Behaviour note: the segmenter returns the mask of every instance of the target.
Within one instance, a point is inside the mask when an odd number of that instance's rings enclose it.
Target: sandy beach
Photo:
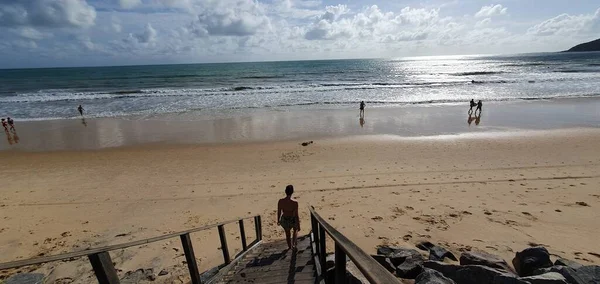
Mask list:
[[[284,141],[213,144],[181,144],[160,142],[149,144],[90,150],[36,151],[16,150],[0,152],[0,178],[2,185],[0,204],[0,262],[53,254],[140,239],[258,213],[263,216],[265,240],[281,239],[284,233],[275,224],[276,202],[287,184],[294,184],[301,207],[302,233],[310,231],[307,206],[312,205],[337,228],[369,253],[378,245],[389,244],[411,247],[422,239],[443,245],[457,254],[466,250],[481,250],[501,256],[510,262],[516,252],[534,244],[544,244],[553,255],[577,260],[585,264],[600,263],[597,237],[600,233],[600,174],[600,130],[595,128],[571,128],[567,129],[516,131],[482,131],[422,137],[403,137],[395,135],[369,135],[314,139],[313,145],[301,146],[302,139]],[[171,273],[159,279],[165,282],[184,280],[176,271],[186,272],[178,238],[173,240],[110,253],[121,275],[141,268],[166,269]],[[92,275],[86,259],[21,269],[42,271],[52,279],[68,278],[78,283],[86,283]],[[194,245],[202,271],[221,262],[216,230],[194,234]],[[239,251],[239,238],[236,224],[226,227],[232,252]]]

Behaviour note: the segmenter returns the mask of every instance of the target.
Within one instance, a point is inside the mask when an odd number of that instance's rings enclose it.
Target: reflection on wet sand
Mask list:
[[[81,122],[83,126],[84,124],[84,127],[87,127],[88,126],[85,118],[81,118]]]
[[[18,145],[10,146],[6,143],[0,143],[0,150],[15,147],[24,150],[42,151],[49,150],[83,150],[157,143],[180,144],[202,144],[283,141],[298,139],[316,140],[320,138],[361,135],[395,135],[407,137],[454,134],[465,132],[464,121],[464,107],[458,106],[386,108],[374,108],[369,114],[369,125],[364,116],[358,119],[360,127],[356,127],[356,111],[349,109],[275,111],[252,111],[242,114],[216,116],[199,112],[137,118],[109,118],[78,120],[24,121],[20,123],[19,133],[23,139]],[[551,102],[536,102],[536,104],[495,104],[492,111],[486,113],[486,125],[477,129],[483,131],[504,131],[508,129],[545,129],[575,127],[582,127],[582,120],[587,123],[583,126],[596,127],[600,124],[600,117],[596,114],[600,106],[600,100],[586,100]],[[469,114],[467,122],[482,126],[482,115],[479,111]],[[13,133],[6,138],[14,144],[18,139]]]
[[[20,138],[18,136],[16,132],[16,130],[10,131],[6,129],[5,128],[5,133],[7,140],[8,144],[11,145],[19,143]]]

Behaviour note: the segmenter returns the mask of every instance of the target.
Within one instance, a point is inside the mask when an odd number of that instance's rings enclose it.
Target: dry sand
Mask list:
[[[368,252],[373,252],[377,245],[390,244],[411,247],[421,239],[444,245],[457,254],[465,250],[481,250],[501,256],[510,262],[515,252],[534,244],[543,244],[555,255],[577,260],[584,264],[600,263],[598,237],[600,233],[600,129],[574,129],[535,132],[465,135],[423,138],[400,138],[393,136],[369,136],[319,140],[306,147],[299,145],[303,141],[214,145],[151,145],[88,151],[32,152],[10,151],[0,152],[0,192],[0,262],[65,252],[134,240],[187,229],[241,216],[263,215],[265,240],[282,239],[283,233],[275,224],[276,201],[282,197],[285,185],[294,184],[301,207],[302,232],[309,232],[308,204],[313,205],[324,218]],[[164,283],[179,278],[178,269],[185,273],[184,259],[178,238],[173,240],[111,253],[121,274],[140,268],[166,269],[171,273],[162,279]],[[84,283],[89,281],[91,269],[84,259],[24,269],[20,271],[38,270],[50,274],[51,279],[68,278]],[[221,261],[216,230],[194,235],[194,246],[203,271]],[[232,252],[239,250],[237,224],[226,227]],[[246,230],[252,232],[251,222]]]

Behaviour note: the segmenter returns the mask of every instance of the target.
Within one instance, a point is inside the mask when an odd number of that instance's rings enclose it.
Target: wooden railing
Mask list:
[[[58,261],[68,260],[87,256],[92,266],[97,279],[100,284],[114,284],[119,283],[119,279],[111,259],[109,252],[112,251],[146,244],[177,237],[180,238],[185,255],[189,271],[192,284],[201,284],[199,269],[198,268],[190,234],[196,232],[211,229],[217,227],[220,239],[224,262],[220,267],[230,266],[247,252],[255,247],[262,242],[262,230],[261,215],[257,216],[242,218],[196,228],[189,230],[155,237],[126,243],[96,248],[80,251],[62,254],[3,263],[0,263],[0,270],[10,269]],[[242,246],[242,251],[232,261],[228,248],[224,225],[236,222],[239,223],[240,235]],[[244,224],[244,220],[254,218],[256,238],[252,243],[247,245]]]
[[[328,223],[315,211],[314,207],[310,207],[312,231],[313,251],[315,258],[317,273],[323,279],[325,283],[329,283],[325,277],[326,273],[326,233],[332,238],[335,244],[335,283],[338,284],[346,283],[347,279],[346,270],[346,257],[348,256],[371,284],[386,284],[401,283],[398,279],[371,257],[346,237]]]

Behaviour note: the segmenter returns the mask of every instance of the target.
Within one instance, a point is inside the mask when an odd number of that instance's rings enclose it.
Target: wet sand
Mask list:
[[[14,143],[14,135],[5,135],[1,133],[0,150],[39,151],[70,150],[87,150],[148,144],[217,144],[309,140],[360,135],[394,135],[404,137],[414,137],[489,132],[560,129],[578,127],[600,127],[600,100],[593,98],[546,100],[543,101],[499,102],[485,103],[482,115],[478,117],[467,113],[468,108],[462,105],[416,105],[397,107],[379,107],[372,105],[367,106],[365,118],[360,121],[358,109],[339,108],[323,109],[295,108],[269,109],[252,109],[243,111],[217,112],[206,111],[139,117],[58,120],[17,122],[18,143]]]

